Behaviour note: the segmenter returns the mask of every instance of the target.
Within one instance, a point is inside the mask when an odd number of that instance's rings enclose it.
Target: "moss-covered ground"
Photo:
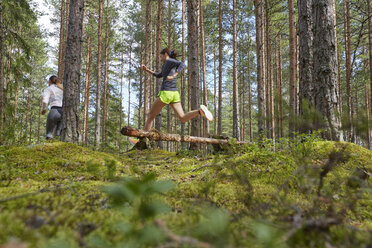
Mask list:
[[[372,172],[372,152],[354,144],[311,140],[295,142],[284,142],[275,148],[251,145],[241,149],[234,148],[224,153],[213,155],[204,155],[186,151],[175,153],[160,150],[146,151],[132,151],[122,154],[100,152],[69,143],[55,142],[23,147],[0,147],[0,247],[73,247],[274,247],[370,247],[372,240],[372,191],[370,185],[372,181],[369,176]],[[113,207],[110,194],[103,190],[105,186],[119,184],[124,177],[142,178],[153,172],[159,181],[166,180],[173,182],[173,189],[150,197],[162,199],[170,209],[164,213],[139,217],[135,212],[142,213],[144,209],[135,210],[131,202],[124,203],[122,208]],[[139,193],[136,197],[145,197]]]

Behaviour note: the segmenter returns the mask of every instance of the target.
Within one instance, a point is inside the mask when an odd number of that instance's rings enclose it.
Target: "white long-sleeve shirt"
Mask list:
[[[62,107],[63,99],[63,91],[54,84],[51,85],[43,91],[43,103],[48,104],[49,102],[51,107],[57,106],[55,107]]]

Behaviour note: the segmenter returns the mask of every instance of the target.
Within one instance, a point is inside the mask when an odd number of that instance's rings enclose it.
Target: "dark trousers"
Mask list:
[[[53,133],[55,129],[55,136],[59,136],[61,135],[62,125],[62,107],[52,107],[47,117],[46,132],[46,138],[49,139],[53,138]]]

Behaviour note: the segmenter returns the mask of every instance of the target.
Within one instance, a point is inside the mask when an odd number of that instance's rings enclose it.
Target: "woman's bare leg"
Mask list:
[[[172,103],[171,106],[174,111],[176,115],[180,120],[183,124],[184,123],[200,115],[200,109],[191,111],[185,114],[183,109],[181,103],[177,102],[179,103]]]
[[[149,114],[148,112],[146,123],[144,129],[145,131],[149,131],[151,129],[153,121],[157,115],[158,114],[160,113],[162,109],[166,104],[162,102],[159,98],[156,98],[156,99],[152,105]]]

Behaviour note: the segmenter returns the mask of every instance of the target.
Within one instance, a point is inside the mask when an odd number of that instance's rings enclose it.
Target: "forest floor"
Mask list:
[[[372,180],[369,176],[372,172],[372,152],[354,144],[319,141],[313,137],[294,141],[284,141],[274,149],[267,144],[264,148],[254,145],[248,145],[243,148],[233,147],[224,153],[206,156],[186,151],[175,153],[160,150],[146,151],[132,151],[123,154],[105,153],[68,143],[54,142],[37,145],[16,147],[0,147],[0,247],[199,247],[366,247],[372,243]]]

